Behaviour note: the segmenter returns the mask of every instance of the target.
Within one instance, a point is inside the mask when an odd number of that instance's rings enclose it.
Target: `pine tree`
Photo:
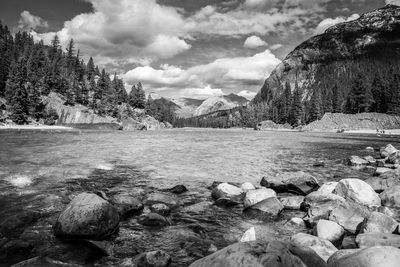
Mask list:
[[[129,96],[128,103],[134,108],[144,109],[146,104],[146,100],[145,93],[142,87],[142,84],[139,82],[136,86],[132,86],[131,92],[130,92]]]
[[[322,98],[320,91],[317,89],[315,89],[310,101],[311,102],[310,113],[310,121],[315,121],[321,119],[323,115]]]
[[[93,77],[95,76],[95,72],[96,72],[93,59],[91,56],[90,58],[87,65],[87,69],[86,72],[87,70],[88,80],[89,80]]]
[[[291,111],[290,124],[295,127],[300,125],[302,124],[303,116],[303,111],[302,98],[302,94],[300,90],[296,84],[296,86],[293,95],[293,99],[291,107]]]

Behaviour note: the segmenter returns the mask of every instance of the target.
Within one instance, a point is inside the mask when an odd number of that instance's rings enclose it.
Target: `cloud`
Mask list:
[[[134,84],[140,81],[151,91],[173,91],[180,90],[180,92],[188,92],[188,88],[194,92],[206,88],[214,90],[217,88],[226,91],[236,90],[242,88],[258,88],[262,82],[269,74],[280,62],[268,49],[263,52],[248,57],[220,58],[210,63],[191,67],[186,69],[180,67],[165,64],[156,69],[150,66],[145,66],[137,67],[127,72],[124,76],[124,80],[130,84]]]
[[[252,100],[254,98],[257,93],[255,92],[254,92],[247,90],[243,90],[238,93],[236,94],[243,97],[244,97],[249,100]]]
[[[254,35],[249,37],[245,40],[243,47],[253,49],[259,47],[268,45],[267,44],[267,43],[259,37]]]
[[[386,4],[391,4],[400,6],[400,0],[386,0],[386,2],[385,0]]]
[[[319,23],[315,30],[315,34],[321,34],[325,32],[325,30],[332,26],[336,25],[336,24],[350,21],[358,19],[360,17],[358,14],[354,14],[347,18],[343,17],[329,18],[325,19]]]
[[[270,49],[271,50],[276,50],[281,48],[284,46],[281,44],[275,44],[271,46]]]
[[[26,11],[21,12],[19,21],[18,22],[18,29],[23,30],[35,30],[41,28],[48,28],[48,22],[38,16],[36,16],[25,10]]]

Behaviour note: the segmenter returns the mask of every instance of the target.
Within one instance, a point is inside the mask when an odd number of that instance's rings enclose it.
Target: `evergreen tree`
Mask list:
[[[293,99],[291,107],[290,125],[295,126],[295,127],[300,125],[302,124],[303,116],[302,93],[296,84],[295,90],[293,95]]]
[[[315,89],[310,101],[311,102],[310,113],[310,121],[313,121],[321,119],[323,115],[322,98],[320,91],[317,89]]]
[[[138,108],[142,109],[145,108],[146,102],[145,92],[144,91],[142,87],[142,84],[139,82],[136,86],[132,86],[132,88],[128,98],[128,103],[134,108]]]
[[[86,72],[87,70],[88,79],[89,81],[92,77],[94,78],[96,70],[95,69],[94,62],[92,57],[90,57],[90,58],[87,65],[87,69]]]

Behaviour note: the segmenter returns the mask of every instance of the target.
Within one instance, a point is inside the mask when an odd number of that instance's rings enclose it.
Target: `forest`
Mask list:
[[[160,118],[162,112],[146,99],[145,92],[140,82],[132,87],[129,95],[125,88],[124,81],[115,74],[110,74],[104,69],[100,70],[91,56],[86,63],[79,50],[75,48],[74,40],[70,40],[65,50],[61,47],[59,37],[55,35],[50,45],[45,45],[42,41],[36,42],[28,32],[17,32],[13,36],[7,26],[3,26],[0,21],[0,97],[7,100],[6,108],[10,116],[1,118],[0,120],[10,119],[18,124],[25,124],[31,121],[38,121],[42,120],[46,123],[52,124],[57,116],[54,111],[45,109],[42,103],[42,97],[54,92],[63,95],[66,99],[65,105],[72,105],[80,104],[88,107],[101,117],[106,115],[119,118],[118,106],[124,104],[132,108],[146,109],[147,114]]]

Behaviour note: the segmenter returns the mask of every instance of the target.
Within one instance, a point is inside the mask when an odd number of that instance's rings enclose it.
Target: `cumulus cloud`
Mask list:
[[[18,28],[22,30],[35,30],[41,28],[48,28],[48,22],[38,16],[36,16],[25,10],[26,11],[21,12],[19,21],[18,22]]]
[[[243,97],[244,97],[249,100],[251,100],[255,97],[256,93],[257,92],[253,92],[248,90],[243,90],[238,93],[236,94]]]
[[[322,34],[326,29],[339,23],[346,22],[358,19],[360,17],[358,14],[354,14],[347,18],[343,17],[329,18],[325,19],[319,23],[315,30],[315,34]]]
[[[189,91],[198,93],[205,88],[210,92],[204,91],[208,94],[211,92],[214,94],[218,91],[209,91],[217,88],[224,91],[233,90],[243,87],[254,87],[258,88],[263,81],[280,61],[268,49],[263,52],[248,57],[221,58],[207,64],[199,65],[184,69],[180,67],[165,64],[157,68],[146,66],[137,67],[129,71],[124,75],[124,79],[130,84],[134,84],[139,81],[146,85],[146,88],[153,91],[160,91],[180,89],[180,93]]]
[[[259,37],[254,35],[247,38],[244,43],[244,47],[252,49],[267,45],[267,43]]]
[[[276,50],[281,48],[284,46],[281,44],[275,44],[271,46],[270,49],[271,50]]]

